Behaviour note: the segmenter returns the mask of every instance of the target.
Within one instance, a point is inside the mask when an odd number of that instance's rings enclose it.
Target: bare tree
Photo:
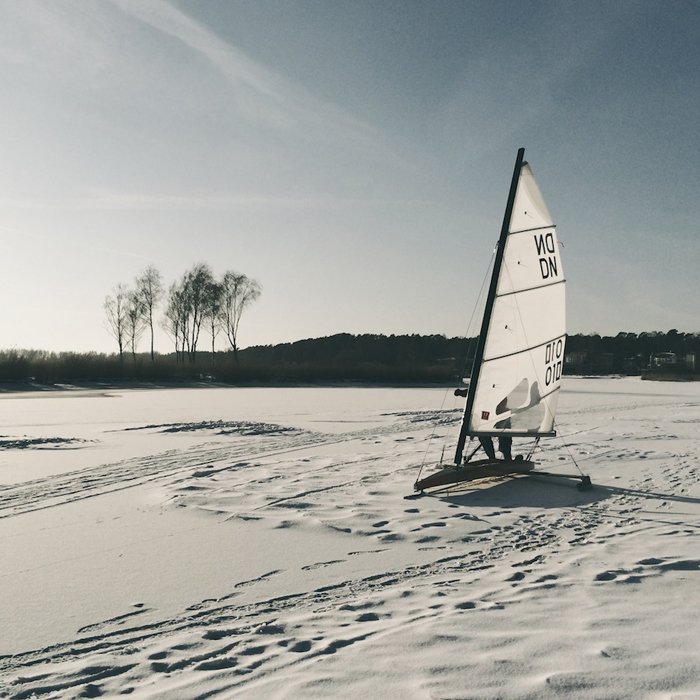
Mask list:
[[[113,289],[113,294],[106,297],[104,303],[104,307],[107,318],[107,326],[110,333],[117,342],[120,360],[123,360],[124,347],[127,336],[127,319],[128,291],[125,285],[119,284]]]
[[[128,291],[126,295],[126,330],[125,334],[127,342],[130,346],[133,359],[136,359],[136,345],[141,337],[146,327],[146,321],[144,315],[143,302],[138,290],[133,291]]]
[[[173,283],[169,289],[167,299],[167,304],[162,324],[164,328],[174,341],[176,357],[177,362],[184,361],[186,349],[186,342],[188,337],[187,324],[188,317],[186,300],[184,291],[180,283]]]
[[[187,301],[189,337],[187,343],[191,363],[195,363],[196,350],[202,324],[206,314],[207,302],[214,280],[210,267],[204,263],[198,263],[189,271],[184,274],[183,285]]]
[[[188,358],[194,363],[202,324],[207,312],[207,300],[215,283],[211,270],[207,264],[199,263],[185,273],[180,281],[173,284],[170,288],[164,322],[164,327],[175,341],[177,358]]]
[[[140,300],[142,312],[142,317],[150,330],[150,348],[151,360],[154,361],[154,310],[163,295],[163,289],[160,272],[153,265],[149,265],[136,279],[136,293]]]
[[[222,314],[223,288],[222,284],[212,280],[207,291],[205,302],[205,307],[204,316],[207,322],[211,337],[212,366],[214,364],[215,356],[215,343],[216,337],[221,328]]]
[[[224,328],[236,361],[238,363],[238,333],[240,321],[244,310],[261,295],[261,286],[256,280],[249,278],[244,274],[229,271],[224,274],[222,282],[223,291],[222,296],[222,313]]]

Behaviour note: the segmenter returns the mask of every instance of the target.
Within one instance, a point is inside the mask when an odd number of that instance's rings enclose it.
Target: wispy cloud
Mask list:
[[[86,254],[95,253],[101,256],[114,257],[114,256],[148,262],[150,258],[139,251],[135,251],[109,246],[98,245],[91,243],[80,234],[73,236],[66,234],[61,235],[55,233],[45,234],[2,225],[0,229],[0,239],[4,238],[11,246],[12,239],[21,239],[35,241],[40,245],[43,251],[56,251],[62,254],[71,251],[78,253],[78,257],[84,258]]]
[[[235,101],[243,116],[276,129],[287,130],[298,128],[317,130],[315,137],[337,137],[341,131],[344,136],[364,140],[370,135],[371,129],[355,117],[312,95],[300,85],[295,84],[250,58],[208,28],[163,0],[155,0],[145,3],[140,0],[112,0],[122,11],[181,43],[202,57],[229,82],[233,89]]]
[[[0,9],[0,62],[12,70],[19,66],[29,67],[41,74],[46,74],[58,82],[74,79],[78,76],[82,79],[97,75],[111,63],[115,49],[113,17],[98,5],[85,2],[78,4],[67,2],[44,3],[36,0],[26,0],[20,3],[3,3]]]
[[[0,197],[0,208],[5,210],[46,211],[171,211],[199,210],[203,211],[226,210],[248,210],[265,209],[298,210],[321,209],[337,206],[357,204],[359,200],[328,196],[319,197],[266,194],[253,192],[247,193],[163,193],[157,194],[140,192],[97,189],[89,189],[81,196],[37,199],[28,197]]]

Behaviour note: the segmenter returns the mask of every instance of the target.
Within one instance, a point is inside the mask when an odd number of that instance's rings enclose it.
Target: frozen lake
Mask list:
[[[134,389],[122,391],[73,390],[64,392],[0,394],[0,441],[16,441],[18,449],[0,449],[0,483],[7,484],[95,465],[106,459],[143,456],[160,449],[171,449],[203,441],[201,431],[185,431],[185,425],[217,421],[225,423],[259,422],[328,433],[339,433],[388,423],[392,417],[385,415],[397,411],[439,407],[445,390],[439,389],[312,388],[190,388],[186,389]],[[183,424],[183,430],[163,436],[155,430],[140,432],[134,429],[155,424]],[[212,440],[213,430],[204,432],[206,443]],[[176,433],[180,442],[172,443]]]
[[[460,410],[464,402],[452,396],[452,391],[439,388],[351,388],[284,388],[136,389],[120,391],[73,390],[64,392],[0,394],[0,483],[9,484],[96,465],[106,459],[145,456],[157,450],[174,448],[173,436],[177,435],[182,447],[203,441],[201,431],[185,431],[185,425],[219,421],[224,423],[258,422],[332,434],[390,424],[398,411]],[[641,382],[638,378],[613,379],[601,378],[565,378],[560,401],[559,426],[566,426],[568,410],[584,411],[588,399],[594,412],[616,405],[622,396],[632,405],[672,402],[684,396],[695,400],[700,392],[697,384]],[[155,424],[182,424],[183,430],[165,435],[154,430],[141,432],[136,429]],[[205,440],[210,443],[214,431],[205,432]],[[13,450],[7,448],[8,443],[16,443]]]
[[[700,691],[699,592],[700,474],[700,384],[642,382],[636,378],[564,378],[556,437],[536,456],[542,467],[577,473],[573,458],[596,484],[589,492],[543,478],[493,479],[435,496],[405,501],[416,478],[452,456],[463,404],[450,390],[354,388],[179,389],[0,394],[0,697],[67,697],[130,694],[136,697],[478,697],[694,697]]]

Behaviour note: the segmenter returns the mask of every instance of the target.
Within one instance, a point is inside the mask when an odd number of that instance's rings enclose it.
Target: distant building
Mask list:
[[[582,369],[586,362],[588,353],[585,351],[576,351],[574,352],[569,352],[565,353],[565,367],[572,372]]]
[[[697,353],[692,352],[686,354],[683,358],[687,369],[692,372],[696,372],[696,359]]]
[[[649,376],[657,375],[663,377],[674,375],[684,377],[696,374],[697,360],[697,352],[692,352],[681,354],[670,352],[660,352],[650,354],[649,364],[646,371]]]
[[[657,368],[666,367],[677,364],[678,360],[676,353],[672,352],[661,352],[657,353],[651,353],[649,363],[650,368]]]

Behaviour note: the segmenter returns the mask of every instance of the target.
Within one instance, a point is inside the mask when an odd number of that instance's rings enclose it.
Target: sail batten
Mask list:
[[[563,367],[566,335],[565,312],[565,282],[556,228],[529,166],[523,159],[525,149],[520,149],[516,162],[486,305],[455,461],[460,463],[465,439],[469,436],[553,436],[557,401]]]
[[[535,347],[529,347],[521,350],[518,350],[508,354],[484,359],[483,362],[491,362],[499,360],[519,354],[529,352],[535,349]],[[556,341],[560,339],[560,338],[564,340],[565,336],[561,336],[552,338],[540,344],[538,347],[546,346],[548,344]]]
[[[530,291],[532,291],[543,288],[545,286],[552,286],[558,284],[564,284],[566,280],[562,279],[549,283],[549,285],[542,285],[525,289],[517,290],[517,293],[524,293]],[[498,297],[502,297],[510,295],[516,293],[516,289],[512,291],[504,292],[496,295]]]
[[[518,230],[511,230],[509,235],[516,235],[531,232],[543,230],[551,228],[557,229],[555,225],[548,225],[546,226],[541,226],[537,227]]]

